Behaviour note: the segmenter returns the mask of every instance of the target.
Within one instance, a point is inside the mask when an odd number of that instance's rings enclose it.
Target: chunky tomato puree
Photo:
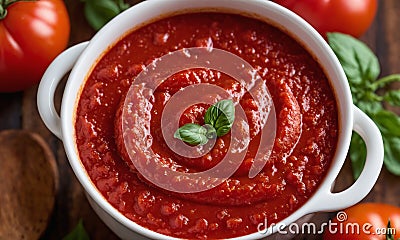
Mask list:
[[[213,13],[190,13],[165,18],[142,27],[130,33],[104,54],[88,77],[80,97],[76,115],[76,143],[80,157],[91,179],[98,189],[111,204],[129,219],[151,230],[174,237],[208,239],[236,237],[256,232],[259,224],[266,221],[270,224],[278,222],[288,216],[305,203],[317,189],[329,167],[335,152],[338,134],[338,115],[335,97],[323,69],[304,48],[288,35],[267,23],[235,14]],[[261,76],[271,95],[275,107],[277,123],[276,136],[271,154],[266,161],[262,171],[253,178],[247,177],[259,145],[261,129],[264,123],[262,111],[251,96],[232,76],[212,69],[196,68],[180,71],[167,78],[152,94],[151,103],[146,109],[149,120],[148,128],[152,143],[151,148],[156,154],[159,162],[179,172],[201,172],[216,166],[227,153],[231,139],[230,134],[217,138],[215,145],[209,153],[197,158],[184,158],[170,149],[162,136],[161,115],[170,98],[184,87],[204,83],[216,85],[226,90],[231,98],[244,110],[248,123],[249,146],[238,170],[221,184],[209,190],[195,193],[178,193],[161,189],[145,179],[135,167],[128,155],[121,128],[123,106],[125,97],[135,78],[152,61],[170,52],[191,47],[205,47],[226,50],[246,60]],[[210,104],[198,103],[187,107],[180,117],[179,126],[189,123],[204,124],[204,114]],[[136,109],[136,114],[146,110]]]

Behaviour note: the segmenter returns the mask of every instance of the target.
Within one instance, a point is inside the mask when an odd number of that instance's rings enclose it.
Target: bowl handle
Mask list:
[[[60,117],[55,108],[54,103],[54,97],[56,89],[58,85],[63,78],[73,67],[80,55],[86,47],[89,42],[84,42],[73,46],[69,48],[56,57],[53,61],[49,66],[43,76],[39,85],[37,96],[37,102],[39,113],[43,121],[48,129],[55,135],[60,139],[62,139],[61,124]]]
[[[347,189],[341,192],[335,193],[328,191],[324,194],[321,194],[321,198],[317,198],[320,203],[318,211],[328,211],[345,209],[361,201],[371,190],[375,184],[379,176],[383,164],[384,150],[381,133],[373,121],[363,112],[355,106],[353,106],[354,119],[353,126],[353,130],[359,134],[365,142],[367,150],[367,154],[364,167],[358,179],[354,183],[354,184]]]

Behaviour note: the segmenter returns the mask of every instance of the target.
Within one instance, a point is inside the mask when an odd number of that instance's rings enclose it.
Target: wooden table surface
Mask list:
[[[50,146],[56,157],[60,175],[58,192],[56,198],[55,208],[48,227],[41,239],[60,239],[72,230],[81,218],[91,239],[118,239],[102,222],[90,207],[84,195],[82,188],[72,172],[65,154],[62,142],[49,132],[40,119],[36,105],[37,86],[23,92],[15,93],[0,94],[0,130],[9,129],[23,129],[32,131],[41,135]],[[378,12],[375,21],[367,33],[360,38],[370,46],[377,55],[380,61],[383,75],[395,73],[400,73],[400,0],[380,0]],[[363,201],[382,202],[400,206],[400,178],[389,173],[384,168],[374,189]],[[71,25],[70,46],[90,39],[95,33],[86,22],[83,13],[83,2],[78,0],[65,0],[72,21]],[[343,189],[352,184],[351,168],[348,159],[337,181],[337,189]],[[320,223],[325,221],[334,214],[319,213],[314,216],[313,220]],[[320,239],[320,236],[305,235],[296,237],[296,239]],[[56,105],[60,105],[62,90],[61,85],[56,96]],[[391,86],[395,88],[400,86]]]

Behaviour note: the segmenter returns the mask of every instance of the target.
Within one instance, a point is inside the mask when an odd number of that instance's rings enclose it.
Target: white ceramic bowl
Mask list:
[[[92,207],[107,225],[119,236],[124,239],[152,238],[157,239],[170,239],[172,238],[149,230],[128,219],[114,208],[102,196],[91,181],[78,156],[74,133],[74,115],[79,97],[80,91],[93,66],[102,54],[114,44],[131,29],[160,16],[166,16],[183,10],[188,11],[195,11],[199,9],[220,9],[225,12],[241,13],[260,16],[269,23],[283,30],[296,39],[319,61],[331,82],[338,104],[340,129],[336,154],[330,168],[315,194],[299,209],[278,224],[287,225],[310,213],[321,211],[332,211],[342,209],[355,204],[365,197],[372,188],[378,178],[383,161],[383,147],[381,135],[374,123],[362,112],[352,104],[351,93],[344,73],[339,62],[323,38],[308,24],[298,16],[286,9],[266,0],[161,0],[148,0],[132,7],[115,18],[97,33],[89,42],[85,42],[72,47],[59,55],[49,67],[43,77],[38,90],[38,106],[41,117],[48,128],[63,142],[71,167],[85,190]],[[353,130],[360,134],[367,146],[366,164],[358,180],[350,188],[338,193],[332,193],[331,188],[345,160],[349,146],[351,135]],[[62,77],[72,69],[63,96],[60,117],[54,107],[54,92]],[[259,239],[267,236],[260,232],[236,238],[239,239]],[[269,229],[268,233],[275,232],[278,229]]]

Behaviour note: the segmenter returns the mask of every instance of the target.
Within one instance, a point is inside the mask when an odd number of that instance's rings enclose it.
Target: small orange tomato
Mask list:
[[[400,208],[395,206],[379,203],[361,203],[340,212],[332,221],[331,227],[326,227],[324,232],[323,239],[326,240],[380,240],[391,239],[396,240],[400,238]],[[387,225],[390,219],[390,226]]]

